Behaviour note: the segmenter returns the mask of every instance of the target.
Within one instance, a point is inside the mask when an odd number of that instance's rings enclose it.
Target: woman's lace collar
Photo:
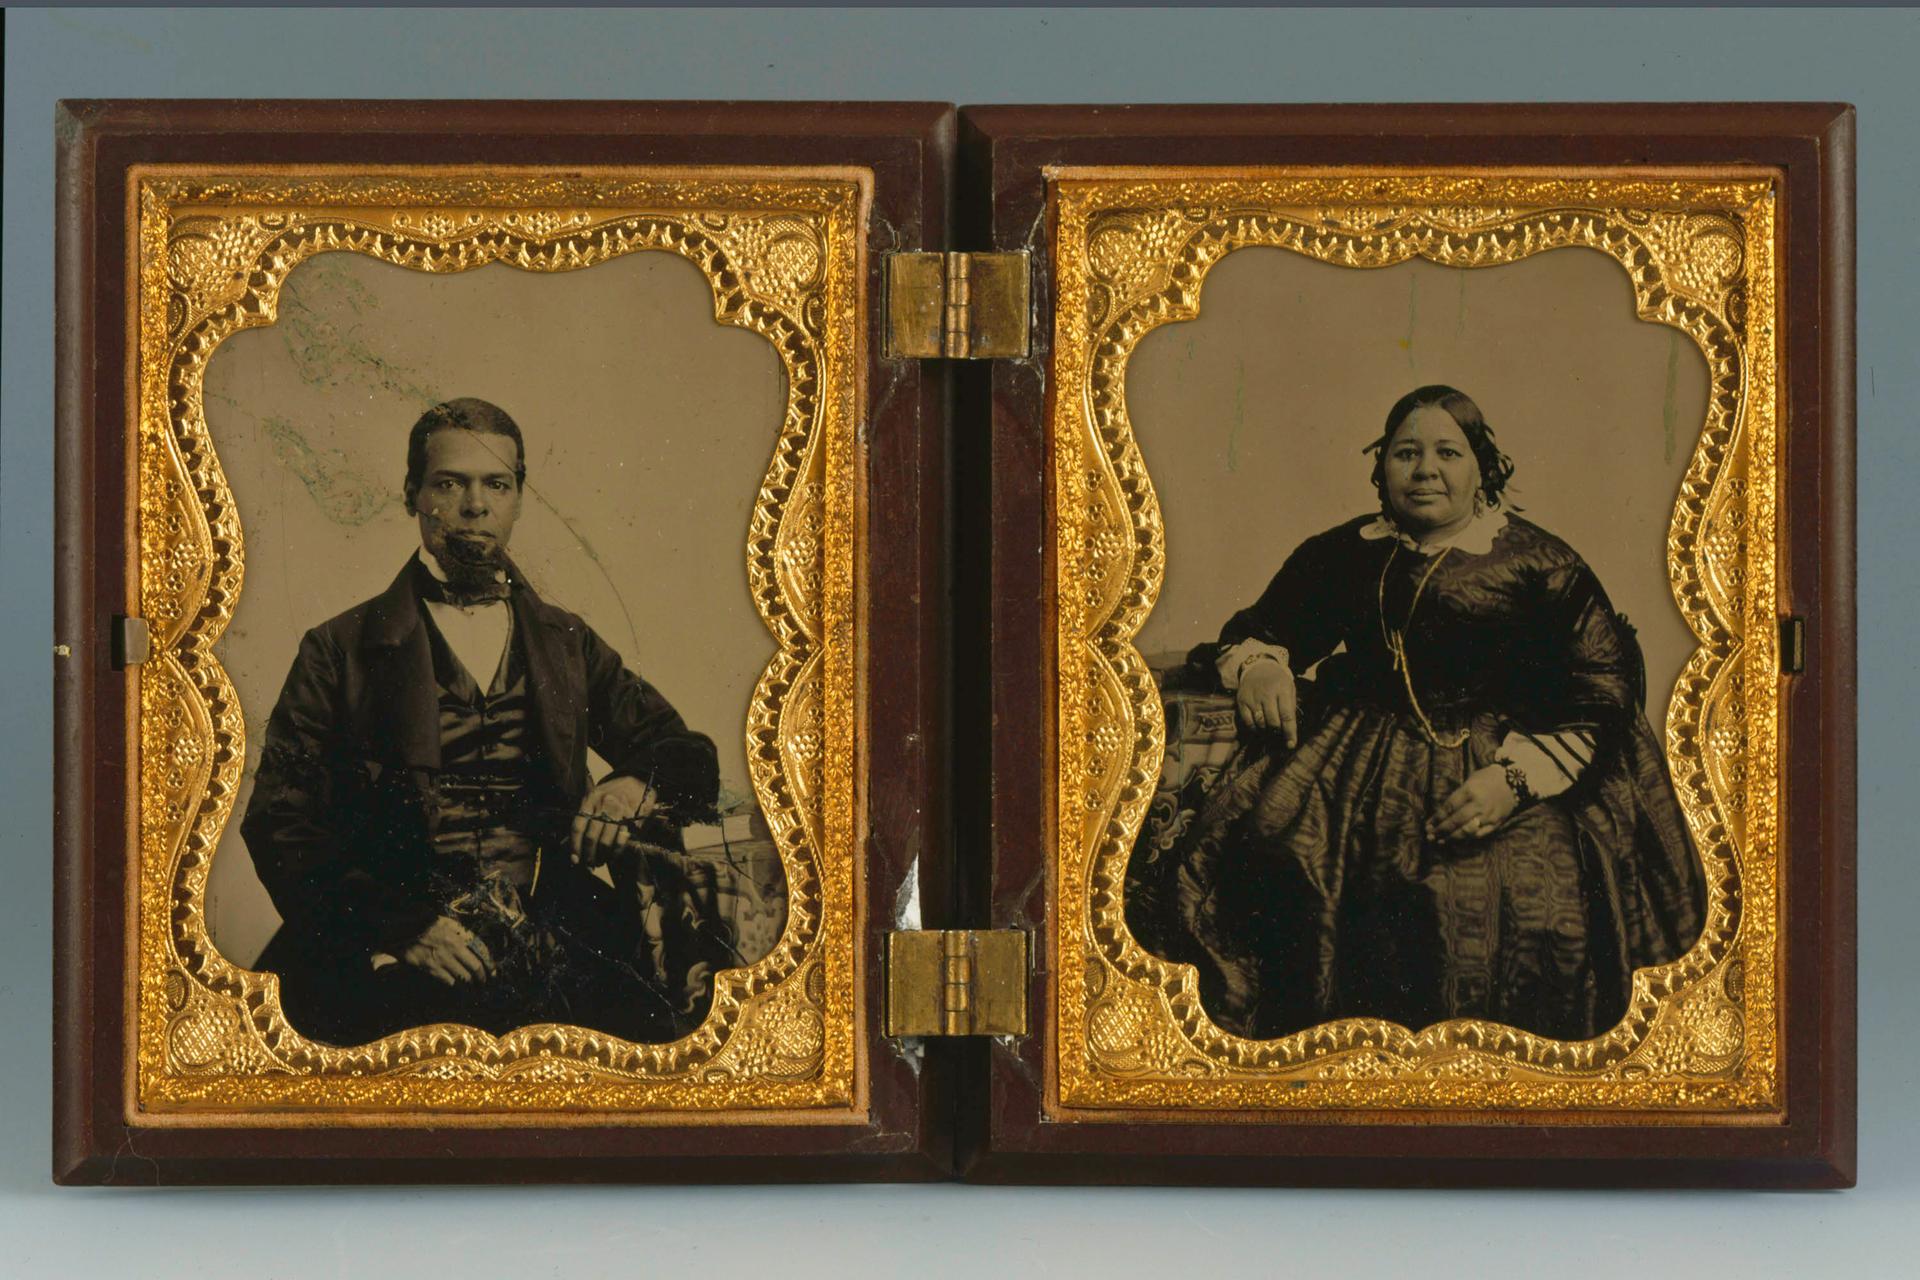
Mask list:
[[[1491,552],[1495,538],[1507,524],[1507,514],[1503,509],[1495,508],[1477,513],[1473,519],[1449,537],[1423,543],[1402,529],[1383,514],[1361,528],[1360,535],[1368,539],[1394,538],[1411,550],[1428,553],[1450,546],[1460,552],[1477,555]]]

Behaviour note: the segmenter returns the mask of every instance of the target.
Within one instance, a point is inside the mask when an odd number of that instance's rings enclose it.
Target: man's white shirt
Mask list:
[[[424,602],[434,623],[454,654],[483,692],[489,689],[505,656],[511,632],[511,609],[502,598],[464,606],[429,600]],[[432,553],[423,546],[417,554],[421,562],[438,581],[445,583],[450,580]]]

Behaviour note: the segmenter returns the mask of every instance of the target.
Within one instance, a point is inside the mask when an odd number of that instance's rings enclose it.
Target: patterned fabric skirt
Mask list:
[[[1493,760],[1499,742],[1490,716],[1474,724],[1470,740],[1458,749],[1433,745],[1407,716],[1372,706],[1333,707],[1293,752],[1272,737],[1249,738],[1206,774],[1204,791],[1143,834],[1129,886],[1129,921],[1148,950],[1200,968],[1203,1005],[1216,1023],[1237,1034],[1266,1039],[1344,1017],[1382,1018],[1416,1029],[1451,1018],[1484,1018],[1561,1039],[1591,1037],[1619,1020],[1625,999],[1605,875],[1568,809],[1553,799],[1526,807],[1483,838],[1443,842],[1427,840],[1424,824],[1470,773]]]

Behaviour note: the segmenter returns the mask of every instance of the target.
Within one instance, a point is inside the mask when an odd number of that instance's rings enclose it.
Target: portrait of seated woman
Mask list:
[[[1159,677],[1169,716],[1169,768],[1132,857],[1126,894],[1129,927],[1150,953],[1198,967],[1203,1008],[1223,1029],[1268,1039],[1350,1016],[1386,1019],[1416,1030],[1451,1018],[1485,1019],[1562,1040],[1601,1035],[1624,1015],[1634,971],[1678,959],[1699,937],[1705,912],[1704,874],[1647,711],[1647,680],[1637,637],[1579,551],[1527,518],[1507,493],[1515,468],[1470,396],[1439,384],[1413,390],[1394,403],[1370,454],[1375,508],[1305,540],[1287,555],[1261,595]],[[1365,492],[1356,466],[1356,508]]]

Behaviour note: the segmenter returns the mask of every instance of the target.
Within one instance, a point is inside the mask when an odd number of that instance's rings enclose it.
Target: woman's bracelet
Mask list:
[[[1500,757],[1493,762],[1503,768],[1505,780],[1515,797],[1518,807],[1524,807],[1538,798],[1529,783],[1526,774],[1517,763],[1510,758]]]

